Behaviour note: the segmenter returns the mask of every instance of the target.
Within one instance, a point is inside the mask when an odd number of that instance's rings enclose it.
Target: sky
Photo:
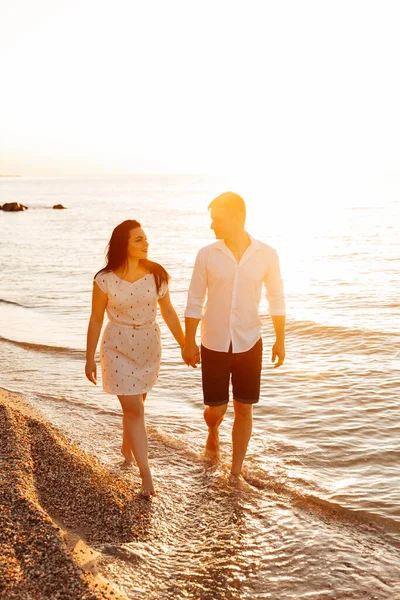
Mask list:
[[[400,69],[399,2],[362,0],[310,1],[225,1],[79,0],[0,0],[0,174],[40,175],[109,174],[152,172],[226,174],[248,180],[273,182],[275,189],[303,187],[303,194],[317,195],[322,188],[336,190],[381,177],[400,182]]]

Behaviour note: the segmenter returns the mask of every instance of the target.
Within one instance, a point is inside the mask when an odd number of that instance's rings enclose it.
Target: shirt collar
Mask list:
[[[249,233],[250,244],[246,250],[239,264],[241,264],[249,258],[258,250],[261,245],[261,242],[252,237]],[[236,262],[235,258],[223,239],[219,240],[215,243],[215,247],[220,250],[225,254],[230,257]]]

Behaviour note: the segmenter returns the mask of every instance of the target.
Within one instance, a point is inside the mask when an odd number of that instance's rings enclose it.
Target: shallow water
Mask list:
[[[205,434],[202,413],[200,370],[190,370],[183,364],[169,332],[162,322],[163,358],[160,380],[146,402],[151,457],[159,496],[145,505],[146,539],[102,548],[102,561],[108,573],[130,597],[173,598],[396,598],[400,573],[398,565],[400,485],[399,470],[399,318],[398,285],[400,262],[394,226],[400,203],[391,196],[375,202],[354,202],[354,206],[331,207],[315,213],[313,222],[301,211],[290,219],[268,211],[261,220],[254,204],[249,206],[248,230],[256,237],[274,245],[279,250],[288,303],[287,361],[279,371],[269,366],[272,334],[264,299],[261,305],[264,345],[262,398],[255,410],[254,432],[248,453],[245,489],[238,489],[229,482],[231,408],[222,427],[222,463],[217,466],[205,463],[202,454]],[[98,454],[111,469],[120,470],[120,412],[118,401],[87,382],[83,376],[84,347],[93,275],[100,267],[111,228],[125,218],[139,218],[151,242],[150,257],[163,263],[172,276],[171,296],[179,314],[183,315],[189,278],[197,248],[212,241],[206,206],[219,191],[213,182],[200,178],[142,177],[107,180],[24,179],[0,181],[0,203],[17,200],[31,207],[22,214],[0,213],[0,260],[1,268],[0,315],[0,386],[22,392],[84,449]],[[67,211],[53,211],[48,208],[59,201],[68,206]],[[137,475],[125,474],[138,484]]]

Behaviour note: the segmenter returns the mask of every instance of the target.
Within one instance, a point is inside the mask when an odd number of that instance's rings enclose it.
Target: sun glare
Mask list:
[[[281,202],[303,203],[304,197],[333,196],[332,189],[346,189],[348,181],[393,168],[398,170],[399,154],[397,142],[400,130],[396,68],[398,37],[394,19],[388,19],[383,6],[376,12],[373,8],[355,3],[346,7],[346,19],[341,13],[319,3],[304,5],[290,2],[290,10],[278,4],[263,7],[205,3],[194,19],[191,3],[157,3],[156,19],[151,3],[118,3],[112,8],[98,2],[34,2],[7,3],[0,10],[0,48],[2,52],[2,82],[7,92],[0,97],[2,169],[30,174],[48,169],[53,172],[135,172],[142,171],[212,173],[246,181],[246,186],[256,187],[253,195],[264,214],[269,212],[263,199],[273,198],[276,209]],[[357,30],[357,48],[353,42]]]

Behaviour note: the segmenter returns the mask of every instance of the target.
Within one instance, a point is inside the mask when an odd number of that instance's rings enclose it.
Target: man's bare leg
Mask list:
[[[208,427],[208,436],[206,444],[206,452],[209,454],[217,457],[219,453],[219,433],[218,429],[223,420],[225,414],[227,409],[227,403],[220,406],[206,406],[204,413],[204,418],[206,423]]]
[[[241,473],[243,463],[246,453],[248,445],[252,432],[252,404],[245,404],[234,400],[234,412],[235,414],[232,432],[232,443],[233,447],[232,462],[231,474],[238,477]]]

